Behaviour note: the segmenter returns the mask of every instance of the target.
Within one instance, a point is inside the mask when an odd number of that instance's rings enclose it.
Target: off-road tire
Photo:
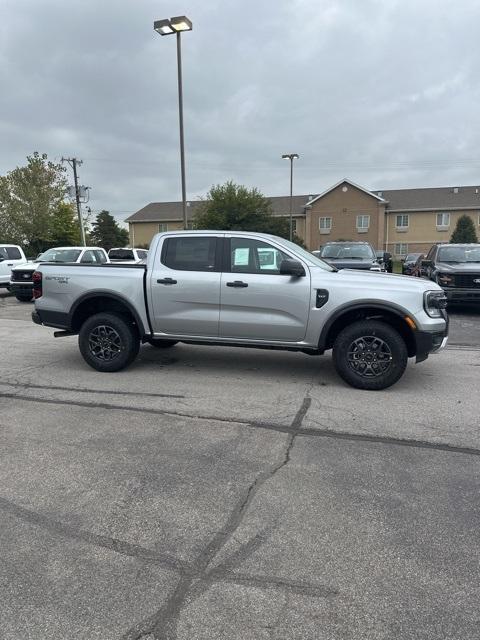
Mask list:
[[[20,302],[31,302],[33,298],[33,294],[29,296],[28,295],[16,294],[15,295],[16,299]]]
[[[131,321],[118,315],[107,313],[99,313],[87,319],[80,329],[78,341],[80,351],[86,363],[96,370],[102,372],[113,372],[121,370],[131,364],[139,352],[140,342],[137,329]]]
[[[397,330],[386,323],[374,320],[360,320],[344,328],[336,337],[333,348],[333,359],[336,370],[342,379],[354,388],[369,390],[379,390],[387,388],[397,382],[404,372],[408,361],[408,354],[405,342]]]
[[[172,347],[178,343],[178,341],[176,340],[160,339],[151,339],[147,341],[150,345],[156,348],[162,349],[166,349]]]

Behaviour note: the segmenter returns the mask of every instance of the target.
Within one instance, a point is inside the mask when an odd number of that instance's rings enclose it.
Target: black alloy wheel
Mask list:
[[[356,388],[370,390],[381,390],[393,385],[404,373],[408,359],[407,347],[403,338],[397,330],[385,322],[374,320],[359,320],[344,328],[336,337],[333,348],[333,359],[337,372],[347,383]]]
[[[137,328],[129,318],[107,313],[99,313],[87,319],[81,327],[79,335],[79,347],[84,360],[95,370],[103,372],[111,372],[118,371],[126,367],[134,360],[138,353],[140,344]]]

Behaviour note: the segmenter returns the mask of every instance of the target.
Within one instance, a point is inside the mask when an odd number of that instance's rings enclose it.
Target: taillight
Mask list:
[[[34,271],[32,279],[33,283],[33,298],[36,299],[40,298],[42,295],[42,273],[38,271]]]

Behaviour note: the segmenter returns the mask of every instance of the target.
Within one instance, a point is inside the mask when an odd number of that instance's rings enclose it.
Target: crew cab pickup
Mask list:
[[[152,241],[146,264],[110,264],[95,266],[80,264],[40,264],[33,277],[35,305],[33,322],[62,330],[55,335],[78,334],[80,352],[86,362],[97,371],[112,372],[124,368],[134,360],[143,341],[159,348],[170,348],[178,342],[284,349],[317,355],[333,348],[333,360],[339,375],[352,386],[363,389],[383,389],[395,383],[403,374],[410,356],[420,362],[446,345],[448,325],[444,292],[436,283],[404,276],[344,269],[339,271],[291,242],[274,236],[259,233],[222,231],[182,231],[157,234]]]

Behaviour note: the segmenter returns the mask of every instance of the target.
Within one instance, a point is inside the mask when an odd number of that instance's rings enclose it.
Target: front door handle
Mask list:
[[[172,285],[177,284],[177,280],[175,280],[171,278],[164,278],[162,279],[157,279],[157,283],[167,285]]]
[[[248,283],[244,283],[246,282],[236,280],[236,281],[231,282],[227,282],[226,285],[227,287],[242,288],[248,287]]]

